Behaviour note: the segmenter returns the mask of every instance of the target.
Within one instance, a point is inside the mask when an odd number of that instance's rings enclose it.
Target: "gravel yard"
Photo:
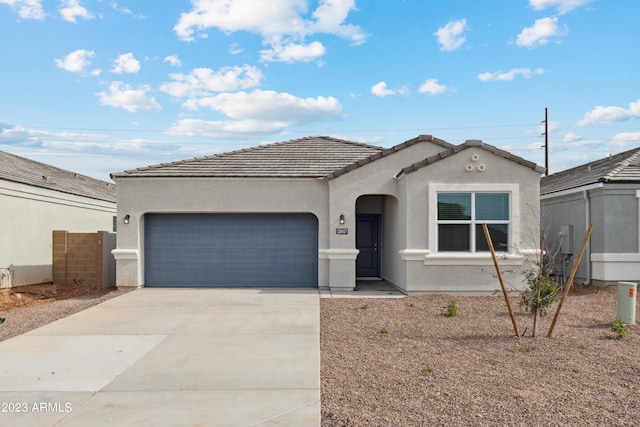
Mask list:
[[[6,320],[0,324],[0,341],[19,335],[59,319],[80,311],[127,292],[113,288],[101,290],[65,285],[41,284],[0,290],[0,317]]]
[[[619,340],[610,328],[616,316],[616,288],[586,288],[576,284],[565,303],[552,339],[545,338],[555,307],[539,323],[537,338],[531,336],[531,316],[519,308],[519,298],[510,299],[521,332],[526,330],[523,340],[516,339],[503,297],[458,297],[458,316],[446,317],[446,308],[452,296],[424,296],[395,299],[368,299],[361,298],[321,299],[321,368],[322,426],[640,426],[640,326],[629,325],[629,338]],[[21,288],[23,296],[8,298],[6,290],[0,303],[0,317],[7,319],[0,326],[0,341],[12,337],[122,294],[116,289],[79,293],[56,291],[53,296]]]
[[[565,302],[552,339],[545,338],[556,307],[538,325],[537,337],[531,337],[531,316],[519,308],[519,298],[510,299],[520,331],[527,330],[521,342],[516,337],[503,297],[458,297],[458,316],[446,317],[446,308],[452,298],[447,296],[423,296],[398,299],[321,299],[321,368],[322,426],[640,426],[640,328],[629,325],[629,337],[620,341],[610,328],[616,316],[616,288],[587,288],[576,285]]]

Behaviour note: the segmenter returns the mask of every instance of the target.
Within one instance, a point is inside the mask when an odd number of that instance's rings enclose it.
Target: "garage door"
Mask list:
[[[311,214],[146,214],[145,219],[145,287],[222,287],[233,286],[256,287],[317,287],[318,257],[318,225],[316,217]]]

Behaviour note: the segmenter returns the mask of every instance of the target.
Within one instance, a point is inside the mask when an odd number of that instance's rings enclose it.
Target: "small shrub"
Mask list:
[[[529,287],[522,293],[520,306],[531,313],[538,314],[542,317],[546,316],[547,310],[556,300],[559,289],[553,279],[546,271],[541,274],[533,270],[526,271],[526,277]]]
[[[388,334],[388,329],[385,327],[383,327],[380,331],[381,334],[386,334],[384,335]]]
[[[0,324],[1,324],[7,319],[4,318],[0,318]]]
[[[426,373],[432,373],[434,369],[432,365],[431,364],[427,364],[425,370]]]
[[[360,306],[360,309],[364,309],[363,310],[368,308],[368,304],[362,304],[364,305]]]
[[[519,351],[523,353],[528,353],[532,350],[532,346],[528,345],[529,344],[520,343],[519,346]]]
[[[453,300],[452,299],[447,307],[447,315],[448,317],[452,317],[457,316],[458,312],[458,300],[454,299]]]
[[[617,320],[611,324],[611,330],[617,334],[617,338],[619,339],[623,339],[627,337],[628,337],[628,333],[629,333],[627,325],[618,320]]]

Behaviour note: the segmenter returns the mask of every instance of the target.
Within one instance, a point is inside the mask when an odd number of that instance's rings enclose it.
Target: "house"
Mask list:
[[[2,287],[7,287],[52,282],[52,236],[54,230],[67,230],[79,232],[94,232],[100,230],[112,230],[116,213],[116,193],[114,184],[92,178],[4,152],[0,151],[0,234],[2,243],[0,247],[0,275]]]
[[[556,274],[568,276],[575,262],[589,225],[593,222],[594,228],[576,275],[576,281],[588,284],[606,285],[621,281],[640,281],[640,147],[630,150],[544,177],[541,181],[541,210],[543,226],[551,253],[557,252],[555,259]]]
[[[118,189],[118,243],[114,254],[117,265],[117,287],[244,286],[301,286],[344,291],[354,290],[358,279],[384,279],[407,294],[443,292],[461,294],[491,293],[500,288],[480,223],[488,222],[508,280],[515,286],[522,286],[522,270],[539,251],[539,183],[542,167],[474,139],[457,146],[425,134],[388,149],[324,136],[302,138],[210,156],[151,166],[112,174]]]

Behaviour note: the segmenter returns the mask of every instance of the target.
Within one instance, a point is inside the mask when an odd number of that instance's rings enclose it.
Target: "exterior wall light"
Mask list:
[[[339,218],[339,222],[341,225],[345,224],[345,216],[344,214],[340,214]]]
[[[130,215],[128,214],[126,215],[125,215],[123,220],[124,224],[129,224],[130,220]]]

